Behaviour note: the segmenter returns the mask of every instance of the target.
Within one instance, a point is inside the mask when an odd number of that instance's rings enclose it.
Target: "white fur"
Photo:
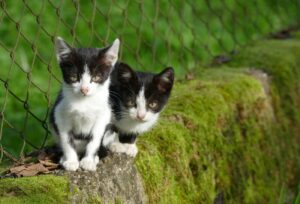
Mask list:
[[[79,166],[86,170],[90,170],[92,171],[96,170],[97,160],[95,156],[100,144],[106,125],[110,122],[111,116],[111,112],[108,100],[109,91],[108,93],[109,79],[104,84],[94,87],[94,93],[87,96],[84,96],[71,89],[65,84],[63,86],[63,100],[56,106],[54,114],[55,114],[56,122],[59,132],[59,138],[60,144],[64,153],[61,163],[66,170],[75,171]],[[80,142],[75,140],[74,147],[70,144],[69,139],[71,130],[75,134],[85,134],[87,135],[92,134],[92,138],[88,143],[84,144],[84,141]],[[85,156],[79,164],[77,153],[82,152],[85,148]]]
[[[108,147],[108,149],[112,152],[119,153],[123,153],[131,157],[135,157],[136,156],[138,152],[138,148],[137,148],[136,144],[130,144],[124,143],[120,143],[118,137],[115,137],[114,143],[113,141]]]
[[[107,124],[111,121],[111,109],[109,103],[109,89],[110,79],[108,78],[102,85],[92,82],[88,67],[85,64],[84,72],[80,81],[71,85],[64,83],[62,90],[63,98],[61,102],[55,107],[54,114],[55,119],[59,134],[57,138],[63,151],[63,156],[60,161],[60,162],[66,170],[75,171],[80,167],[86,170],[95,171],[99,160],[98,156],[95,156],[98,149]],[[58,61],[59,62],[67,55],[71,52],[71,47],[64,42],[62,38],[58,37],[55,42],[56,46],[56,53]],[[117,38],[106,54],[107,54],[113,68],[118,58],[118,53],[120,41]],[[75,134],[92,135],[92,137],[89,142],[74,140],[74,146],[70,143],[71,131]],[[79,163],[78,153],[83,152],[85,151],[85,155]],[[89,89],[85,95],[80,92],[82,88]]]
[[[146,109],[146,102],[144,90],[144,87],[142,87],[137,97],[136,101],[137,107],[130,108],[128,112],[123,111],[123,116],[119,121],[112,117],[112,122],[121,132],[128,133],[134,133],[138,134],[143,133],[147,131],[153,127],[159,117],[159,113],[154,113]],[[103,145],[108,147],[110,151],[118,153],[124,153],[130,156],[135,157],[138,151],[137,147],[135,143],[134,144],[120,143],[118,137],[116,137],[116,133],[112,133],[111,131],[106,131],[103,141]],[[138,114],[146,115],[143,120],[138,119]]]
[[[105,148],[106,147],[114,141],[117,135],[117,133],[113,132],[115,131],[109,130],[107,131],[106,131],[103,137],[102,144]]]
[[[146,100],[145,98],[144,87],[142,87],[137,97],[136,102],[137,105],[136,112],[135,111],[131,111],[131,114],[133,114],[133,116],[139,117],[137,116],[145,117],[147,111],[146,108]]]
[[[148,112],[146,106],[146,102],[144,90],[144,87],[142,87],[136,99],[136,101],[137,107],[134,107],[130,108],[128,112],[124,112],[124,117],[123,117],[119,120],[114,120],[113,122],[116,126],[119,129],[123,132],[134,133],[143,133],[149,130],[156,122],[159,116],[159,113],[154,113],[148,110]],[[146,115],[145,116],[143,120],[138,119],[138,114]]]

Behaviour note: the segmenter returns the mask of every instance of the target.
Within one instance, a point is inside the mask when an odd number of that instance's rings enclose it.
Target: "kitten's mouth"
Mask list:
[[[89,93],[84,93],[80,92],[80,94],[81,96],[86,97],[90,95]]]
[[[146,120],[137,118],[133,118],[138,122],[142,123],[146,122]]]

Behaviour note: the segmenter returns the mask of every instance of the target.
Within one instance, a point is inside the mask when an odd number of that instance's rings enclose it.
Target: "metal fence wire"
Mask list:
[[[0,162],[7,158],[12,159],[21,157],[30,150],[43,148],[51,140],[48,122],[49,111],[61,84],[61,74],[55,58],[53,43],[55,36],[61,36],[72,45],[88,47],[102,47],[108,45],[117,37],[121,39],[121,46],[120,59],[128,63],[137,70],[158,71],[168,65],[172,65],[175,69],[177,78],[183,77],[186,73],[210,62],[216,57],[242,48],[244,44],[283,29],[298,25],[300,21],[300,0],[253,0],[249,1],[239,0],[167,0],[161,1],[157,0],[149,1],[143,0],[105,1],[91,0],[87,1],[69,0],[43,0],[35,1],[25,0],[21,1],[0,0],[0,139]]]

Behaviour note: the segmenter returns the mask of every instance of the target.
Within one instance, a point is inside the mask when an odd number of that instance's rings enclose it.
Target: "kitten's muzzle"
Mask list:
[[[80,91],[81,91],[82,94],[86,96],[88,94],[89,90],[89,88],[87,87],[81,87]]]
[[[137,119],[141,121],[143,121],[145,119],[146,113],[144,113],[138,112],[137,115]]]

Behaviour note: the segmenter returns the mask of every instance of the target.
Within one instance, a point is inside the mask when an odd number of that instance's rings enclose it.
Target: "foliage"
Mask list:
[[[78,46],[94,46],[102,47],[110,43],[114,38],[119,37],[123,43],[120,58],[139,70],[157,71],[168,65],[172,65],[176,71],[176,78],[183,78],[184,74],[196,68],[201,64],[209,62],[213,57],[222,53],[234,50],[245,43],[277,30],[297,23],[299,19],[299,3],[292,1],[288,3],[284,1],[240,1],[234,0],[216,1],[181,1],[177,0],[165,1],[73,1],[44,0],[42,1],[2,1],[0,5],[1,20],[0,35],[0,60],[1,64],[0,75],[0,107],[3,114],[1,118],[0,135],[2,147],[11,154],[18,156],[31,150],[33,145],[38,148],[44,145],[47,138],[49,136],[47,120],[50,108],[60,87],[60,71],[56,63],[53,45],[54,36],[62,36],[71,44]]]

